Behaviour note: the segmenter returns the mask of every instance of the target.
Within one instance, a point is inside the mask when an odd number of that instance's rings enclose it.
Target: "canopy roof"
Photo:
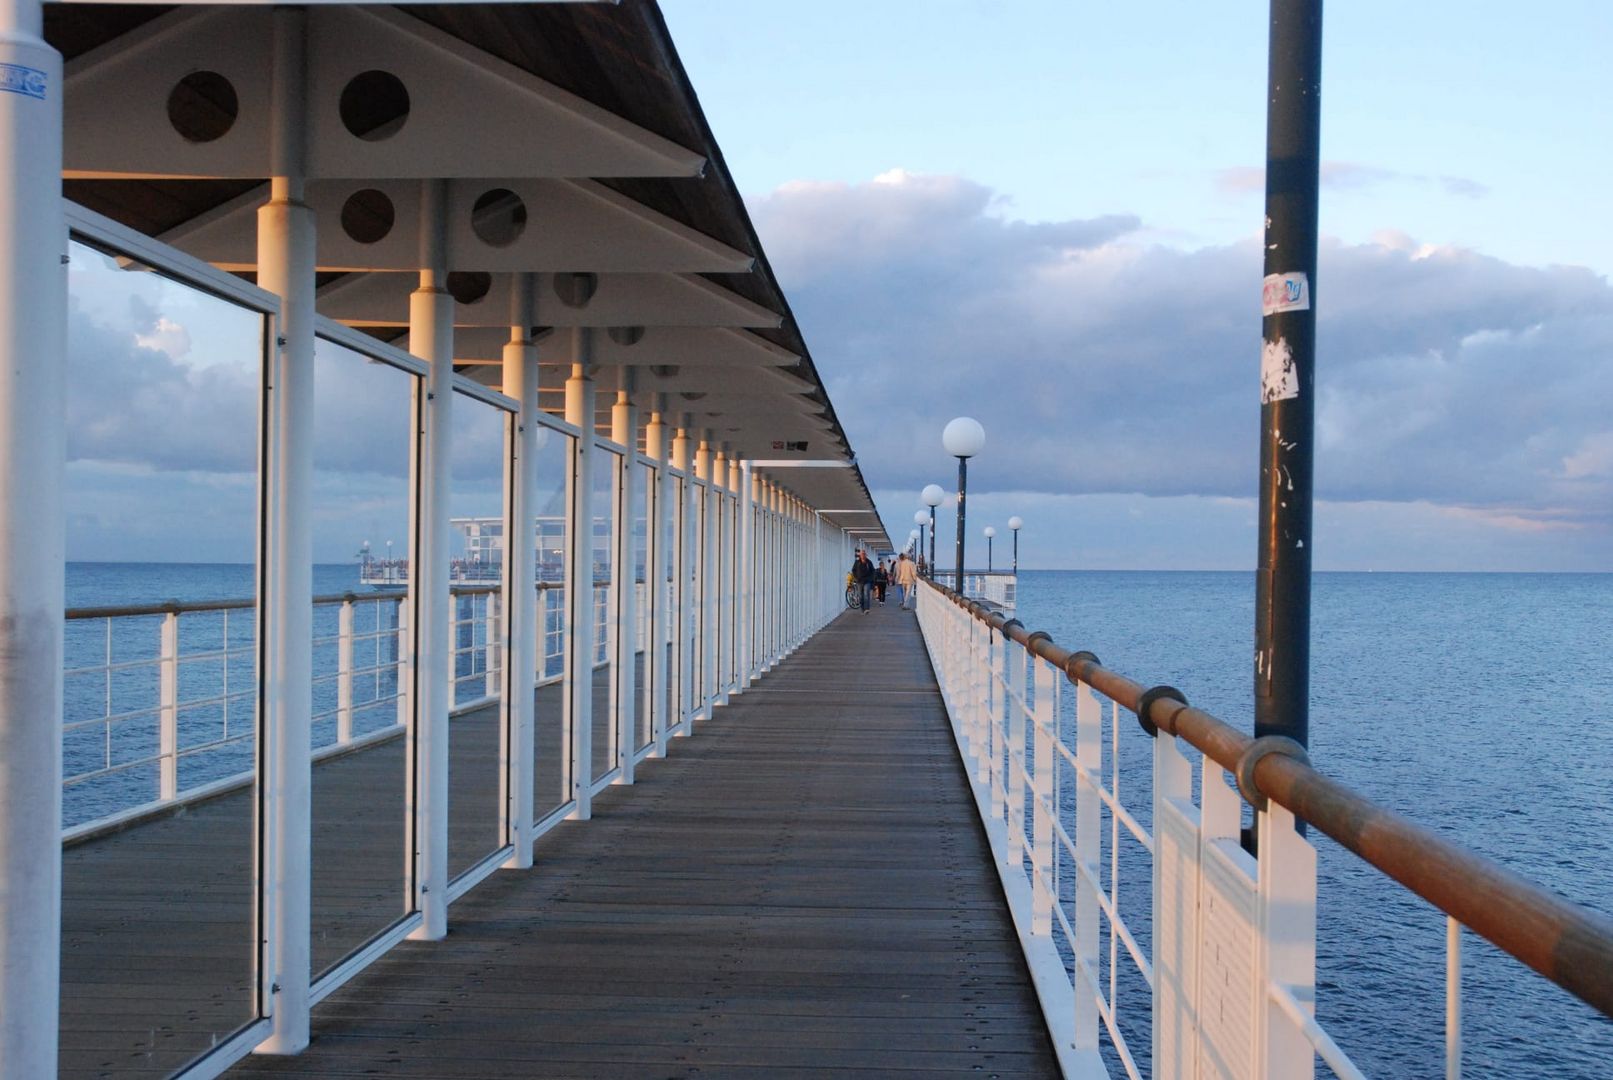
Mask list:
[[[417,283],[422,181],[447,182],[449,287],[456,297],[456,368],[497,388],[517,274],[535,274],[544,408],[558,413],[574,335],[549,328],[597,327],[592,360],[601,389],[626,391],[645,410],[663,401],[667,419],[753,460],[791,463],[758,469],[845,528],[877,524],[871,497],[813,361],[653,1],[627,0],[618,4],[319,5],[307,9],[305,201],[317,211],[320,313],[405,346],[409,295]],[[272,159],[273,8],[254,5],[180,6],[57,4],[46,7],[46,36],[66,58],[64,191],[68,199],[250,279],[256,270],[255,208],[266,199]],[[599,395],[602,432],[614,394]]]

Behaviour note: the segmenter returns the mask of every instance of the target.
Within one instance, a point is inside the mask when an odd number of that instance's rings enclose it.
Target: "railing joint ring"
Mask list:
[[[1243,751],[1236,764],[1234,776],[1240,795],[1258,812],[1266,812],[1268,799],[1258,788],[1254,780],[1254,772],[1260,760],[1271,754],[1278,754],[1292,758],[1309,766],[1310,760],[1304,747],[1289,737],[1277,735],[1268,735],[1256,739]]]
[[[998,628],[1005,640],[1010,637],[1010,627],[1016,626],[1023,630],[1025,625],[1016,618],[1011,618],[1004,621]]]
[[[1151,707],[1156,700],[1167,699],[1176,701],[1184,705],[1189,704],[1183,694],[1175,688],[1167,685],[1158,685],[1143,692],[1139,699],[1136,711],[1137,718],[1144,731],[1151,737],[1158,737],[1158,726],[1150,716]]]
[[[1027,637],[1025,644],[1026,650],[1034,652],[1036,643],[1043,640],[1052,641],[1052,637],[1048,632],[1039,630],[1030,633]]]
[[[1101,666],[1101,662],[1094,652],[1081,650],[1071,654],[1066,660],[1064,666],[1065,675],[1073,682],[1081,682],[1078,672],[1079,665],[1084,662],[1090,662],[1094,665]]]

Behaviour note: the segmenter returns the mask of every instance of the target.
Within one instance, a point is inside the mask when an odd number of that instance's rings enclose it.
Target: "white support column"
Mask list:
[[[650,711],[654,757],[664,757],[666,752],[667,712],[669,682],[668,669],[667,628],[671,623],[670,596],[667,584],[668,568],[667,522],[674,488],[670,470],[668,430],[663,420],[664,398],[658,394],[646,428],[646,454],[656,462],[651,480],[652,498],[646,533],[646,595],[651,606],[649,631],[646,645],[647,671],[647,707]]]
[[[274,1029],[259,1049],[265,1053],[293,1054],[309,1044],[311,887],[312,521],[316,231],[313,211],[303,204],[303,130],[306,82],[306,14],[293,8],[275,11],[271,86],[273,175],[269,201],[258,210],[258,283],[282,300],[277,346],[268,353],[262,550],[264,594],[259,613],[264,737],[262,903],[266,938],[261,984]]]
[[[742,669],[739,662],[744,625],[743,616],[744,611],[741,574],[748,566],[743,540],[746,535],[743,520],[745,470],[737,453],[730,450],[728,454],[728,473],[726,484],[728,495],[728,528],[725,583],[727,594],[724,602],[728,617],[729,630],[725,654],[725,695],[742,691]]]
[[[422,182],[420,274],[419,286],[410,299],[410,351],[430,365],[425,388],[419,474],[418,550],[410,574],[418,618],[416,624],[416,710],[413,744],[415,767],[416,902],[424,921],[412,938],[437,941],[447,934],[449,771],[449,715],[452,699],[453,646],[449,531],[452,416],[453,298],[446,290],[446,183],[429,180]]]
[[[693,701],[694,715],[704,719],[710,717],[714,623],[714,545],[712,541],[716,486],[712,480],[713,452],[708,429],[700,440],[695,456],[695,476],[704,484],[703,497],[697,501],[701,509],[695,524],[698,534],[696,567],[695,600],[700,612],[698,661],[692,674],[694,689]]]
[[[627,446],[616,473],[615,547],[612,556],[612,579],[615,584],[616,650],[613,658],[614,702],[617,731],[616,766],[620,769],[619,784],[634,783],[633,759],[636,746],[636,677],[637,631],[636,572],[637,554],[633,525],[635,515],[638,408],[632,404],[627,382],[631,377],[631,368],[623,368],[624,388],[619,391],[612,409],[612,440]]]
[[[731,496],[727,486],[730,468],[726,443],[717,448],[712,465],[713,512],[710,516],[710,537],[712,580],[708,610],[714,615],[708,639],[712,644],[709,687],[713,706],[728,704],[728,640],[732,630],[731,590],[729,585],[732,563],[730,508]]]
[[[1076,940],[1073,944],[1076,961],[1096,975],[1099,970],[1099,945],[1101,904],[1097,884],[1100,879],[1102,811],[1101,799],[1096,786],[1103,778],[1102,704],[1087,684],[1076,684],[1076,708],[1075,757],[1082,774],[1075,777],[1075,858],[1092,870],[1092,877],[1076,874],[1074,926]],[[1095,999],[1089,994],[1076,994],[1075,1038],[1078,1049],[1097,1049],[1099,1034],[1099,1014]]]
[[[0,1077],[54,1077],[58,1062],[61,866],[62,687],[65,533],[63,500],[66,423],[66,238],[61,197],[63,82],[61,56],[43,40],[42,9],[37,0],[12,0],[0,6],[0,61],[23,80],[15,93],[0,94],[0,143],[7,161],[0,168],[0,247],[6,263],[0,278],[0,507],[0,648],[8,661],[0,667]]]
[[[754,677],[753,660],[755,653],[755,611],[756,587],[761,564],[756,550],[757,536],[755,517],[756,503],[755,496],[757,482],[749,460],[741,462],[738,489],[740,494],[739,515],[739,557],[736,564],[740,597],[736,664],[739,690],[747,689]]]
[[[515,849],[505,867],[524,870],[532,865],[535,752],[535,694],[541,632],[535,561],[538,497],[538,453],[546,433],[539,423],[539,354],[530,332],[536,318],[534,276],[523,273],[513,277],[510,314],[511,338],[502,351],[502,392],[518,401],[506,485],[510,501],[506,550],[505,608],[510,646],[503,672],[503,705],[506,710],[509,747],[505,776],[507,837]]]
[[[591,818],[593,659],[596,653],[593,597],[592,508],[593,471],[597,456],[595,445],[595,383],[586,375],[592,352],[592,328],[578,328],[573,330],[575,347],[571,376],[565,384],[565,420],[581,428],[582,436],[576,440],[567,482],[568,548],[565,572],[568,613],[565,643],[566,687],[566,728],[570,736],[571,793],[576,805],[570,818],[583,821]]]
[[[673,632],[672,663],[669,673],[674,681],[671,699],[671,726],[678,727],[680,738],[692,734],[693,699],[692,690],[692,655],[690,646],[693,624],[695,594],[692,586],[693,532],[692,511],[694,492],[690,441],[685,416],[672,441],[672,465],[682,473],[682,493],[673,509],[674,521],[674,549],[672,555],[671,619]]]

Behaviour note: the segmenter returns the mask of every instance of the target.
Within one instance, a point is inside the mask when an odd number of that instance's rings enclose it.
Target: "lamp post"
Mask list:
[[[936,508],[944,500],[945,494],[943,489],[938,484],[929,484],[921,491],[921,499],[929,508],[928,516],[929,528],[929,555],[928,564],[930,576],[933,580],[935,570],[936,518]]]
[[[1013,573],[1017,576],[1017,535],[1023,524],[1023,519],[1016,515],[1009,518],[1008,524],[1013,536],[1013,544],[1012,567]]]
[[[992,572],[992,544],[996,531],[994,527],[989,525],[984,528],[983,532],[988,542],[988,573]]]
[[[985,441],[985,432],[979,422],[969,417],[957,417],[947,424],[942,435],[943,445],[947,452],[958,459],[957,525],[955,559],[956,576],[955,585],[958,592],[962,596],[965,543],[967,460],[982,451]]]
[[[913,521],[917,529],[917,545],[914,550],[915,560],[922,560],[924,552],[924,529],[929,517],[924,509],[914,511]]]

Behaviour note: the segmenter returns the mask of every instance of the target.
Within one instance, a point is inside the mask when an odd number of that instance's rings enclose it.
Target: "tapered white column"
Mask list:
[[[0,59],[18,82],[18,92],[0,94],[0,249],[5,263],[0,271],[0,616],[0,787],[0,1077],[54,1077],[58,1058],[61,862],[62,687],[65,535],[64,531],[66,252],[61,193],[63,88],[60,55],[42,40],[42,8],[33,0],[13,0],[0,6]]]
[[[312,509],[315,351],[315,223],[313,211],[303,203],[302,123],[305,115],[306,15],[295,8],[275,11],[271,86],[273,175],[269,201],[258,211],[258,283],[281,299],[281,317],[266,382],[262,596],[260,612],[264,741],[263,796],[264,843],[263,908],[266,937],[263,978],[273,1034],[258,1048],[265,1053],[292,1054],[305,1048],[309,1040],[311,916]]]
[[[729,466],[727,443],[718,447],[713,459],[712,474],[714,501],[710,532],[712,587],[709,591],[709,609],[714,615],[708,638],[712,644],[710,671],[710,695],[714,706],[726,704],[728,700],[729,672],[729,642],[732,631],[731,586],[732,556],[731,493],[728,488]]]
[[[645,707],[650,710],[654,757],[664,757],[666,750],[669,651],[667,645],[671,598],[668,583],[668,520],[674,488],[669,467],[669,432],[663,420],[664,400],[659,394],[646,426],[646,454],[656,462],[649,481],[653,487],[646,533],[646,597],[651,605],[646,654],[647,695]]]
[[[410,351],[429,364],[420,444],[418,550],[410,575],[417,612],[415,679],[417,707],[413,737],[416,783],[417,904],[424,921],[414,938],[440,940],[447,932],[449,774],[449,723],[453,667],[449,529],[453,387],[453,298],[446,290],[446,184],[438,180],[422,181],[420,273],[419,286],[410,299]]]
[[[736,666],[738,690],[742,691],[750,685],[753,677],[753,659],[755,644],[755,588],[759,567],[756,549],[755,506],[755,479],[750,461],[739,462],[737,485],[739,493],[738,558],[736,564],[736,574],[739,587],[739,617],[737,621]]]
[[[715,565],[716,557],[714,535],[718,493],[713,477],[714,452],[708,430],[701,439],[695,455],[696,478],[704,483],[704,494],[700,501],[701,511],[697,525],[699,531],[696,594],[700,614],[699,623],[700,644],[698,662],[694,675],[696,690],[695,716],[709,718],[713,694],[716,626],[715,617]]]
[[[592,489],[597,452],[595,445],[595,385],[586,372],[592,356],[592,328],[573,329],[575,347],[572,372],[565,385],[565,419],[582,430],[575,443],[567,485],[568,529],[568,555],[565,572],[568,614],[565,641],[566,687],[566,726],[570,736],[573,811],[570,816],[573,820],[588,820],[591,816],[592,758],[592,714],[595,644]]]
[[[502,391],[519,402],[507,467],[510,471],[506,485],[510,499],[504,607],[508,621],[509,654],[504,665],[504,706],[506,710],[509,751],[505,776],[507,837],[515,849],[506,866],[521,869],[532,866],[535,753],[535,696],[540,634],[535,558],[539,477],[537,456],[546,432],[539,422],[539,354],[530,332],[536,320],[534,277],[525,273],[513,275],[511,301],[511,339],[503,350]]]
[[[693,662],[691,643],[695,623],[694,614],[695,595],[693,587],[693,510],[695,490],[692,468],[691,446],[686,415],[672,442],[672,465],[682,473],[681,495],[675,508],[672,593],[673,655],[672,675],[674,679],[671,722],[681,737],[692,734],[694,699],[692,686]]]
[[[638,411],[627,389],[620,390],[612,410],[612,439],[628,448],[617,468],[615,489],[616,509],[612,577],[615,593],[616,630],[613,675],[613,703],[617,734],[616,767],[621,770],[617,783],[630,784],[634,781],[633,759],[637,741],[636,658],[638,649],[637,568],[638,554],[633,525],[636,512],[636,470]],[[623,369],[623,380],[631,378],[631,369]]]

